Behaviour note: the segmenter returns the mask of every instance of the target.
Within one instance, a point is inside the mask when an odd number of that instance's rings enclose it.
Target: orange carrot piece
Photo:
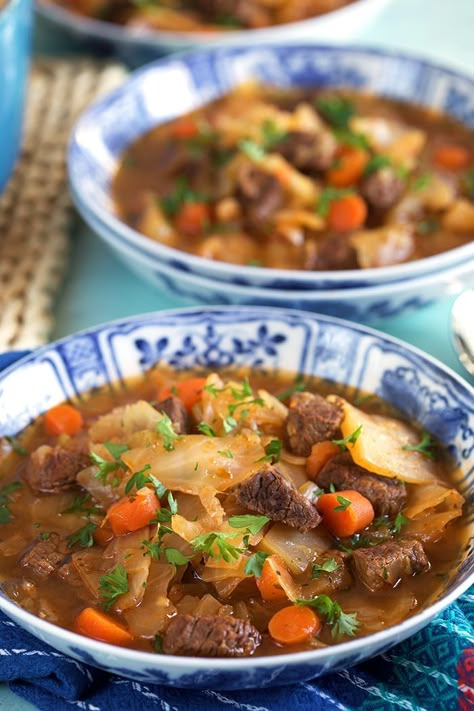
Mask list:
[[[288,645],[292,645],[305,642],[309,637],[314,636],[320,631],[322,624],[320,619],[313,609],[307,606],[299,606],[294,605],[284,608],[275,613],[269,622],[268,627],[269,632],[272,638],[281,644]]]
[[[328,461],[334,456],[340,453],[340,448],[335,444],[329,440],[325,440],[317,443],[312,446],[311,452],[306,461],[306,472],[309,478],[314,481],[321,470]]]
[[[106,519],[109,523],[114,535],[122,535],[139,529],[149,524],[156,515],[156,511],[160,508],[160,502],[154,491],[147,487],[143,487],[135,495],[124,497],[112,505],[107,512]]]
[[[171,136],[181,139],[193,138],[199,134],[199,127],[195,118],[188,116],[184,116],[173,122],[170,127]]]
[[[281,580],[286,581],[291,585],[292,581],[291,575],[282,559],[279,556],[273,555],[266,558],[262,570],[261,577],[255,579],[258,588],[263,600],[268,601],[279,600],[283,600],[287,599],[287,595],[281,584]]]
[[[196,236],[203,232],[209,220],[209,209],[207,204],[203,202],[186,202],[183,205],[175,220],[176,227],[181,232],[187,235]]]
[[[319,497],[316,505],[317,509],[322,516],[322,522],[329,532],[338,537],[344,537],[351,536],[361,531],[373,521],[374,517],[374,510],[371,501],[355,490],[342,490],[331,493],[324,494]]]
[[[473,159],[473,156],[468,148],[453,144],[445,144],[438,147],[433,154],[433,161],[436,166],[444,170],[457,171],[467,168]]]
[[[359,148],[345,146],[341,149],[335,165],[327,171],[326,176],[329,185],[342,188],[354,185],[362,176],[365,167],[369,159],[367,152]]]
[[[78,633],[96,640],[101,641],[120,646],[130,644],[134,639],[131,633],[123,626],[114,620],[109,616],[91,607],[87,607],[77,617],[75,623],[75,628]]]
[[[55,436],[62,434],[73,435],[79,431],[83,425],[83,417],[78,409],[66,403],[62,403],[52,408],[45,413],[44,418],[44,426],[48,435]]]
[[[206,383],[206,378],[200,377],[188,379],[178,382],[174,385],[167,386],[161,389],[159,393],[159,399],[162,400],[174,394],[181,400],[186,410],[191,411],[195,404],[196,404],[201,400],[203,389]]]
[[[367,205],[361,196],[357,194],[350,194],[335,200],[330,203],[328,215],[328,224],[331,229],[341,232],[346,232],[360,228],[365,222],[367,215]]]

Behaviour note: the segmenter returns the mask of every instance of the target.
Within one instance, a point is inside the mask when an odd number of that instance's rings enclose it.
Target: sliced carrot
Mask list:
[[[143,487],[133,496],[128,496],[124,497],[112,505],[107,512],[106,519],[109,523],[114,535],[122,535],[139,529],[149,524],[156,515],[156,511],[160,508],[160,502],[154,491],[147,487]]]
[[[314,636],[321,630],[322,622],[313,609],[307,606],[299,606],[293,605],[284,608],[275,613],[269,622],[268,629],[271,636],[274,640],[282,644],[291,645],[302,643],[306,641],[309,637]]]
[[[322,515],[322,522],[329,532],[338,537],[352,536],[356,533],[361,531],[373,521],[374,517],[374,510],[371,501],[355,490],[342,490],[331,493],[324,494],[319,497],[316,505],[317,509]]]
[[[328,224],[331,229],[341,232],[346,232],[360,228],[365,222],[367,215],[367,205],[361,196],[357,194],[350,194],[335,200],[331,201],[328,214]]]
[[[134,639],[131,633],[123,626],[114,620],[109,616],[91,607],[87,607],[76,617],[75,628],[77,632],[93,639],[120,646],[130,644]]]
[[[273,555],[266,558],[262,570],[261,578],[256,578],[256,584],[264,601],[283,600],[287,599],[287,595],[280,582],[287,582],[290,587],[293,583],[291,575],[283,561],[279,556]]]
[[[325,440],[317,443],[312,446],[311,452],[306,461],[306,472],[309,478],[314,481],[321,470],[328,461],[334,456],[340,453],[340,448],[335,444],[329,440]]]
[[[209,221],[209,209],[207,204],[203,202],[186,202],[183,205],[175,220],[176,227],[181,232],[187,235],[196,236],[202,233],[205,229]]]
[[[182,139],[193,138],[199,134],[199,127],[195,118],[188,116],[184,116],[173,122],[170,126],[170,131],[172,136]]]
[[[47,411],[44,416],[44,424],[47,434],[54,436],[62,434],[73,435],[79,431],[83,425],[83,417],[78,409],[68,404],[64,403],[56,406]]]
[[[368,153],[362,149],[348,146],[344,146],[340,150],[336,165],[329,169],[326,174],[327,181],[331,186],[338,187],[348,187],[354,185],[362,176],[365,167],[369,159]]]
[[[181,400],[186,410],[191,411],[195,404],[196,404],[201,400],[203,389],[206,383],[206,378],[200,377],[196,377],[177,382],[176,384],[167,386],[161,389],[159,393],[159,399],[162,400],[174,394]]]
[[[433,154],[433,161],[435,165],[442,169],[454,171],[458,171],[468,167],[472,160],[473,156],[468,148],[453,144],[445,144],[438,147]]]
[[[95,529],[93,533],[94,542],[99,546],[104,547],[111,541],[114,536],[114,534],[109,525],[103,525],[105,526],[100,526]]]

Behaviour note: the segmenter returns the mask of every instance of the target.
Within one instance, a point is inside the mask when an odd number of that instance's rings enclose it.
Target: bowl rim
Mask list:
[[[0,591],[0,609],[12,619],[21,619],[24,628],[36,636],[36,630],[70,645],[74,645],[78,651],[90,651],[99,655],[113,655],[117,661],[134,661],[138,665],[155,665],[185,669],[207,670],[212,660],[212,671],[243,671],[250,667],[255,669],[280,665],[294,665],[306,662],[317,662],[330,655],[334,666],[340,658],[362,649],[373,642],[395,643],[409,637],[411,627],[421,628],[470,588],[474,583],[474,569],[464,581],[455,586],[448,594],[412,616],[395,625],[375,633],[321,649],[275,655],[256,656],[230,659],[171,655],[142,651],[119,647],[91,639],[42,619],[22,608]],[[376,329],[341,318],[299,310],[270,307],[247,307],[245,313],[250,317],[261,317],[263,321],[270,317],[289,316],[317,323],[321,321],[369,336],[396,346],[428,362],[431,369],[451,379],[474,399],[474,387],[445,364],[418,348]],[[194,307],[154,311],[109,321],[81,330],[33,350],[0,372],[0,383],[14,371],[52,349],[86,335],[98,333],[105,329],[115,326],[173,318],[184,319],[201,314],[242,313],[238,306],[212,306],[208,307]]]
[[[201,62],[203,58],[222,55],[236,57],[257,51],[255,47],[243,45],[227,46],[213,45],[204,49],[179,52],[168,57],[155,60],[132,72],[120,86],[90,104],[74,124],[68,144],[67,155],[68,178],[74,201],[82,204],[85,220],[89,212],[106,225],[111,232],[139,250],[149,259],[173,263],[178,268],[185,272],[188,267],[194,271],[222,281],[232,281],[237,279],[251,283],[257,280],[260,284],[270,281],[292,282],[295,286],[300,283],[306,284],[314,275],[328,283],[362,285],[402,280],[436,269],[448,263],[474,257],[474,241],[432,256],[389,266],[365,269],[309,271],[246,266],[222,262],[199,256],[152,240],[124,223],[113,210],[113,205],[108,209],[104,209],[95,201],[83,194],[81,173],[76,170],[77,155],[84,155],[80,134],[90,126],[95,128],[101,124],[100,117],[105,108],[112,105],[141,84],[144,76],[158,74],[160,70],[180,62],[186,66]],[[338,45],[285,42],[279,42],[257,48],[261,52],[311,52],[324,55],[350,54],[368,57],[372,60],[383,58],[391,61],[408,63],[428,72],[438,72],[449,78],[466,82],[470,85],[474,95],[474,76],[429,60],[415,54],[363,45]],[[110,182],[121,156],[114,156],[114,165],[107,168],[107,176]],[[474,127],[461,122],[474,131]],[[109,183],[108,194],[112,202]]]
[[[37,12],[52,21],[72,28],[77,32],[88,35],[97,39],[110,41],[128,45],[150,46],[154,45],[158,48],[161,43],[174,43],[184,48],[187,44],[195,43],[205,47],[217,42],[239,42],[245,37],[246,41],[257,42],[265,35],[269,36],[290,30],[298,31],[328,18],[342,19],[345,14],[350,15],[358,11],[360,7],[383,6],[388,0],[355,0],[350,4],[325,13],[302,20],[276,25],[266,26],[262,28],[208,32],[204,31],[187,31],[153,30],[145,28],[133,28],[102,20],[90,18],[79,14],[55,4],[53,0],[36,0],[35,5]]]

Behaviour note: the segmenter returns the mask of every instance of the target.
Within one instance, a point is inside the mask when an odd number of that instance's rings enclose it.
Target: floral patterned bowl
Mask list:
[[[138,267],[138,261],[146,261],[150,268],[168,266],[189,273],[236,285],[263,288],[304,290],[329,289],[333,290],[384,284],[414,278],[474,259],[474,242],[431,257],[389,267],[340,271],[312,271],[273,269],[236,265],[211,260],[168,247],[143,236],[125,224],[116,216],[110,194],[110,184],[122,152],[130,142],[156,124],[169,120],[227,92],[231,87],[251,77],[282,86],[324,85],[353,87],[443,110],[474,127],[474,79],[408,56],[379,50],[292,45],[279,45],[264,47],[234,48],[215,48],[155,62],[137,71],[119,88],[87,109],[73,130],[68,157],[70,182],[75,203],[84,218],[117,254],[128,252],[126,260],[131,267]]]
[[[160,360],[181,369],[197,365],[212,369],[236,364],[271,369],[278,368],[316,375],[380,395],[434,434],[450,449],[459,467],[459,487],[468,500],[468,515],[474,521],[474,501],[468,494],[474,490],[474,391],[468,384],[440,363],[410,346],[372,330],[337,319],[284,309],[254,308],[242,309],[216,307],[154,313],[96,327],[42,348],[17,362],[0,375],[0,435],[14,435],[33,418],[60,401],[97,386],[113,382],[118,388],[122,379],[139,374]],[[400,624],[367,637],[312,651],[275,656],[238,659],[212,659],[168,656],[118,648],[77,635],[34,616],[19,607],[0,592],[0,609],[14,621],[56,649],[76,659],[139,681],[191,688],[238,689],[286,684],[315,677],[350,666],[386,650],[423,628],[432,618],[456,599],[474,582],[474,549],[471,544],[461,565],[440,597],[432,605]]]

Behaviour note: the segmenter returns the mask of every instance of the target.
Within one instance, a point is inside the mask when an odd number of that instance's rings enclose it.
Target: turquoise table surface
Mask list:
[[[141,284],[82,223],[78,222],[73,231],[73,248],[69,273],[57,301],[55,330],[52,338],[61,337],[82,328],[108,320],[142,312],[193,305],[190,301],[178,300],[173,294],[156,291],[146,284]],[[440,63],[446,64],[474,74],[474,0],[392,0],[385,12],[361,33],[353,38],[354,43],[405,50],[428,57]],[[461,375],[467,376],[458,363],[449,337],[449,318],[453,296],[409,315],[386,320],[372,325],[387,333],[405,340],[429,353],[448,365]],[[0,684],[0,710],[5,711],[25,711],[34,708],[13,695],[5,686]],[[59,46],[57,37],[38,36],[36,44],[41,51],[55,51]],[[65,704],[57,709],[70,708],[75,705]]]

